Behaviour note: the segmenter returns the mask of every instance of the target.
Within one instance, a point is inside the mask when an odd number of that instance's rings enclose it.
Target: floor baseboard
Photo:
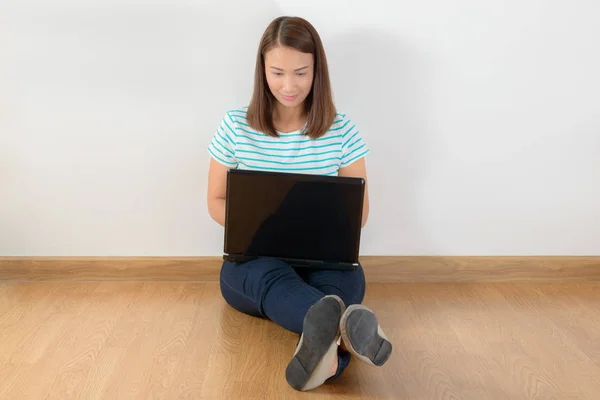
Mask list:
[[[360,259],[365,272],[367,282],[389,283],[428,282],[571,282],[600,281],[600,256],[365,256]],[[222,261],[221,257],[0,257],[0,280],[7,281],[187,281],[218,282]]]

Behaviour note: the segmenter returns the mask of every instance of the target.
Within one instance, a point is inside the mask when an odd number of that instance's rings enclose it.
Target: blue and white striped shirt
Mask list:
[[[209,154],[220,163],[230,168],[325,175],[337,175],[340,168],[347,166],[368,154],[369,150],[355,124],[344,114],[337,114],[332,126],[326,134],[318,139],[314,140],[298,131],[287,133],[280,133],[280,137],[276,138],[254,130],[247,124],[246,113],[247,107],[227,112],[208,147]]]

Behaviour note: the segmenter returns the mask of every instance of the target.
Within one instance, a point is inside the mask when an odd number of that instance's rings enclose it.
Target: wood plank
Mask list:
[[[221,296],[218,283],[128,282],[24,282],[20,283],[0,283],[1,299],[10,299],[0,310],[0,398],[19,398],[162,399],[196,398],[293,399],[434,399],[600,399],[600,352],[597,345],[600,339],[600,283],[508,283],[488,284],[368,283],[364,304],[373,309],[395,349],[388,363],[379,369],[354,360],[341,377],[307,394],[293,391],[285,382],[285,368],[295,348],[298,336],[269,321],[241,314],[226,304]]]
[[[366,256],[361,258],[367,281],[372,283],[451,282],[572,282],[600,281],[600,256],[384,256]],[[0,257],[0,280],[31,281],[130,281],[218,282],[223,258],[217,257]]]

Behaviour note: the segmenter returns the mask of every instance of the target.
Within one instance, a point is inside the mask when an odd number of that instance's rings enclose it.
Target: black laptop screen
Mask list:
[[[228,178],[227,218],[225,233],[225,252],[231,254],[313,260],[328,262],[357,262],[360,237],[363,195],[363,187],[360,179],[355,179],[332,177],[320,177],[283,173],[250,173],[246,171],[231,171]]]

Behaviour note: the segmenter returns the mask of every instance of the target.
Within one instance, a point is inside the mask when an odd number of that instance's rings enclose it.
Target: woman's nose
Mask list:
[[[293,91],[296,85],[295,83],[295,79],[291,77],[286,77],[284,80],[284,90],[287,91]]]

